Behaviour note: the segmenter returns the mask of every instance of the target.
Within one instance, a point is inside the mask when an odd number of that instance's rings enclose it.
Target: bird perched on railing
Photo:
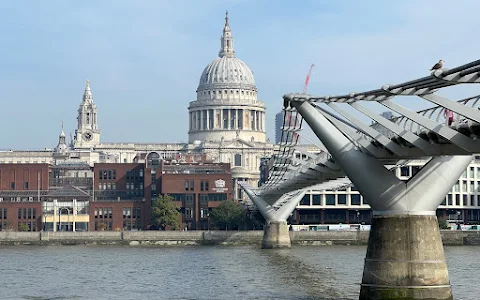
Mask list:
[[[444,65],[444,61],[443,60],[439,60],[439,62],[434,65],[430,70],[430,71],[435,70],[442,69]]]

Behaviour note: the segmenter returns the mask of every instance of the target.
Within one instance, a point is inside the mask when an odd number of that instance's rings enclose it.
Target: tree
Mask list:
[[[152,216],[153,222],[158,228],[165,229],[167,226],[174,230],[180,229],[180,214],[179,209],[174,202],[174,198],[168,195],[163,196],[159,195],[154,201],[152,208]]]
[[[28,231],[29,229],[28,225],[24,223],[18,223],[18,231]]]
[[[239,205],[232,201],[226,201],[222,202],[217,208],[212,209],[211,215],[212,221],[217,227],[221,228],[225,228],[225,230],[228,230],[228,227],[232,228],[236,226],[237,227],[244,222],[245,214],[243,208]]]
[[[448,222],[444,219],[438,219],[439,228],[442,229],[449,229],[448,224]]]

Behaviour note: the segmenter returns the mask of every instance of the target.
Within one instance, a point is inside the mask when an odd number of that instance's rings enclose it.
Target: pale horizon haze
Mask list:
[[[375,89],[389,83],[399,83],[428,75],[430,67],[440,59],[446,60],[446,67],[454,67],[480,58],[480,42],[478,37],[480,1],[379,1],[260,1],[256,0],[154,1],[141,0],[79,1],[7,1],[0,1],[0,87],[1,91],[0,149],[53,149],[57,143],[62,121],[67,135],[74,132],[77,123],[76,119],[86,80],[90,80],[94,99],[99,111],[98,121],[103,142],[188,142],[188,103],[196,99],[196,90],[202,71],[218,54],[226,10],[228,10],[237,57],[247,63],[254,73],[260,99],[267,104],[267,136],[274,142],[274,115],[281,110],[283,94],[301,91],[310,65],[316,63],[307,93],[323,95],[345,94]],[[472,85],[464,88],[447,90],[443,94],[455,99],[480,94]],[[417,109],[424,108],[425,103],[408,100],[408,104]]]

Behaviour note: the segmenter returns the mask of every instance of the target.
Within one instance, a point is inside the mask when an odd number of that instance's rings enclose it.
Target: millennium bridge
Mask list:
[[[287,94],[283,96],[284,123],[282,129],[282,142],[268,162],[269,168],[268,180],[260,187],[251,187],[244,183],[240,185],[266,220],[262,248],[279,248],[291,246],[287,220],[309,187],[324,190],[338,189],[353,184],[368,202],[373,211],[373,217],[360,292],[360,299],[453,299],[438,223],[435,211],[446,195],[472,160],[474,154],[480,153],[480,95],[457,101],[439,95],[439,91],[450,86],[480,82],[480,59],[455,68],[434,70],[429,76],[394,85],[386,85],[374,90],[337,96],[318,96],[302,94]],[[306,152],[297,147],[299,132],[306,121],[321,143],[323,150],[319,155]],[[409,180],[405,182],[397,178],[391,169],[403,165],[411,159],[430,158],[421,170]],[[419,97],[431,103],[431,108],[420,111],[413,111],[393,101],[398,96],[407,96],[406,100],[417,101]],[[375,102],[396,113],[397,117],[388,118],[371,110],[368,102]],[[301,151],[308,158],[299,159],[293,154]],[[371,126],[360,119],[366,117],[374,121]]]

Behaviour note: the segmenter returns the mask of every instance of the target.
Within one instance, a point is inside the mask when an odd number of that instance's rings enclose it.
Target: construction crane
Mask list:
[[[315,64],[312,64],[306,77],[304,87],[302,93],[303,94],[305,94],[307,90],[309,82],[313,67],[315,67]],[[291,112],[287,112],[286,114],[286,118],[285,123],[288,124],[289,127],[295,127],[295,125],[296,121],[292,120],[292,117]],[[298,144],[299,140],[300,136],[299,137],[298,133],[294,132],[293,135],[293,140],[294,138],[297,142]]]
[[[306,90],[307,91],[310,78],[312,71],[315,66],[315,64],[312,64],[310,67],[309,71],[306,77],[304,87],[302,93],[302,94],[306,94]]]

